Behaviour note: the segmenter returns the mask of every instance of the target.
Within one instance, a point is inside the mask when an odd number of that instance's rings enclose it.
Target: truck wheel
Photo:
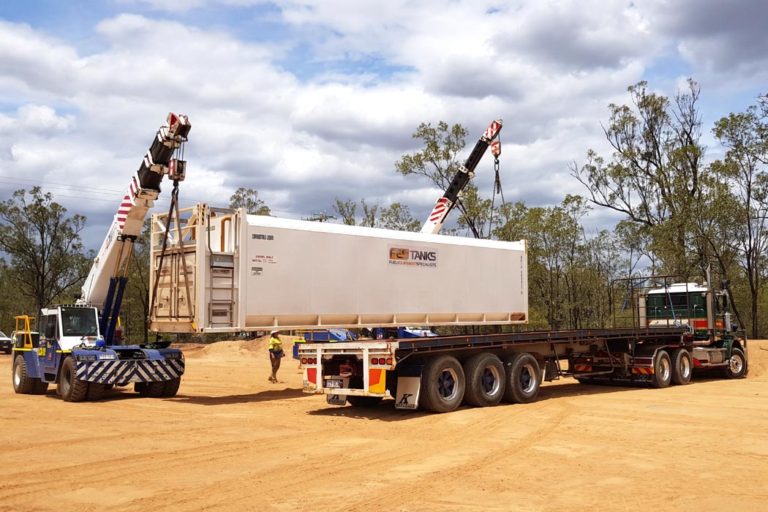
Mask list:
[[[356,407],[372,407],[377,405],[382,401],[382,397],[361,396],[357,396],[347,395],[347,401],[351,406]]]
[[[64,359],[60,372],[57,390],[62,399],[69,402],[80,402],[86,399],[88,391],[88,382],[77,378],[76,373],[76,365],[73,358],[70,356]]]
[[[651,382],[652,386],[656,388],[664,388],[670,385],[672,377],[672,366],[669,354],[664,350],[659,350],[656,354],[654,361],[654,373]]]
[[[421,383],[421,391],[420,404],[426,410],[439,413],[448,412],[457,409],[463,400],[466,386],[463,368],[455,357],[447,355],[440,355],[428,360],[422,372]]]
[[[13,365],[13,383],[14,391],[18,394],[32,394],[34,383],[34,379],[28,376],[26,361],[22,355],[19,355],[15,357]]]
[[[488,353],[481,353],[472,357],[465,362],[463,367],[466,378],[465,402],[470,405],[481,407],[497,405],[503,397],[505,385],[505,376],[504,367],[501,361],[496,355]]]
[[[672,362],[671,371],[672,369],[671,378],[673,383],[679,385],[684,385],[690,383],[692,375],[692,360],[690,352],[688,350],[680,348],[673,351],[671,357]]]
[[[726,377],[733,379],[738,378],[742,378],[746,376],[747,368],[747,360],[742,350],[737,348],[732,348],[732,354],[725,369]]]
[[[172,397],[176,395],[180,386],[181,377],[179,377],[165,382],[162,395],[164,397]]]
[[[528,353],[520,353],[514,355],[506,360],[505,364],[506,368],[506,388],[504,392],[504,400],[513,403],[528,403],[533,401],[538,394],[541,383],[541,371],[538,363],[534,356]]]

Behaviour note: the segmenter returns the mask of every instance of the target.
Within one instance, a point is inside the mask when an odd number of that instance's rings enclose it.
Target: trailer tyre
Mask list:
[[[672,380],[672,363],[669,354],[664,350],[658,350],[654,359],[654,373],[651,382],[652,386],[656,388],[664,388],[669,386]]]
[[[541,372],[540,367],[535,357],[528,353],[520,353],[508,358],[505,363],[506,371],[506,388],[504,392],[504,400],[513,403],[528,403],[534,401],[538,394],[541,383]]]
[[[462,366],[455,357],[447,355],[440,355],[428,360],[422,372],[420,405],[426,410],[439,413],[452,411],[458,408],[464,397],[466,385],[464,372]]]
[[[680,348],[673,351],[671,356],[672,368],[671,378],[673,383],[677,385],[684,385],[690,383],[692,375],[692,360],[690,352],[686,349]]]
[[[503,364],[496,355],[488,353],[482,353],[473,356],[464,363],[463,367],[466,378],[465,402],[470,405],[481,407],[498,405],[504,394],[506,377]]]
[[[70,356],[64,359],[61,367],[57,390],[62,399],[69,402],[81,402],[87,398],[89,383],[76,377],[76,365],[73,358]]]
[[[732,354],[725,369],[726,376],[731,379],[744,378],[747,372],[747,360],[742,350],[738,348],[732,348]]]
[[[347,395],[347,402],[353,407],[359,407],[363,408],[376,406],[378,404],[382,401],[383,397],[363,396],[359,396]]]
[[[12,377],[14,390],[16,394],[32,394],[35,379],[28,376],[26,361],[22,355],[19,355],[15,357],[13,364],[13,373]]]

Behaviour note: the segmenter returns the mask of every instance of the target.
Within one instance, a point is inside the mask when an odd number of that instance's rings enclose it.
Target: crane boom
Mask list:
[[[141,232],[145,218],[159,195],[161,182],[166,175],[177,183],[185,178],[186,161],[173,157],[181,151],[191,128],[188,116],[169,113],[166,124],[159,128],[153,141],[131,181],[114,217],[111,225],[82,288],[78,304],[101,306],[102,310],[100,317],[101,331],[109,345],[115,326],[109,329],[109,319],[116,320],[125,283],[128,264],[133,250],[133,244]]]
[[[439,233],[448,215],[455,205],[460,193],[474,175],[475,169],[488,147],[492,145],[502,127],[501,119],[493,120],[478,141],[464,164],[459,169],[443,195],[438,200],[421,229],[421,233],[432,234]],[[494,148],[494,152],[500,150],[497,144],[498,149]]]

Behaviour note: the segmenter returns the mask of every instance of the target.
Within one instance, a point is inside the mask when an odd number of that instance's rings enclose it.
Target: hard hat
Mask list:
[[[272,330],[270,333],[270,335],[279,334],[279,331],[275,330]]]

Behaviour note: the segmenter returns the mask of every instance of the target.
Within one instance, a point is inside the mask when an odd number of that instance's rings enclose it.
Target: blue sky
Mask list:
[[[335,198],[360,200],[385,206],[396,200],[409,206],[416,218],[424,218],[439,193],[427,181],[395,175],[394,162],[419,146],[409,136],[422,121],[460,123],[469,128],[469,147],[492,118],[504,118],[502,178],[506,200],[536,205],[558,204],[568,193],[584,193],[568,171],[569,164],[583,162],[588,148],[606,152],[600,124],[607,121],[609,103],[628,103],[627,86],[646,79],[653,90],[672,96],[688,76],[700,82],[704,140],[713,159],[721,151],[709,133],[713,122],[728,112],[742,110],[768,89],[767,9],[760,0],[532,1],[408,1],[372,2],[345,0],[201,0],[9,1],[0,3],[0,196],[7,198],[15,189],[41,185],[72,211],[90,219],[83,236],[89,248],[99,246],[121,195],[168,110],[189,114],[193,127],[187,148],[188,176],[180,194],[185,205],[201,200],[224,207],[237,186],[254,187],[277,215],[296,218],[330,210]],[[491,159],[481,163],[475,180],[484,195],[491,191]],[[603,210],[590,214],[591,226],[607,226],[615,218]]]

